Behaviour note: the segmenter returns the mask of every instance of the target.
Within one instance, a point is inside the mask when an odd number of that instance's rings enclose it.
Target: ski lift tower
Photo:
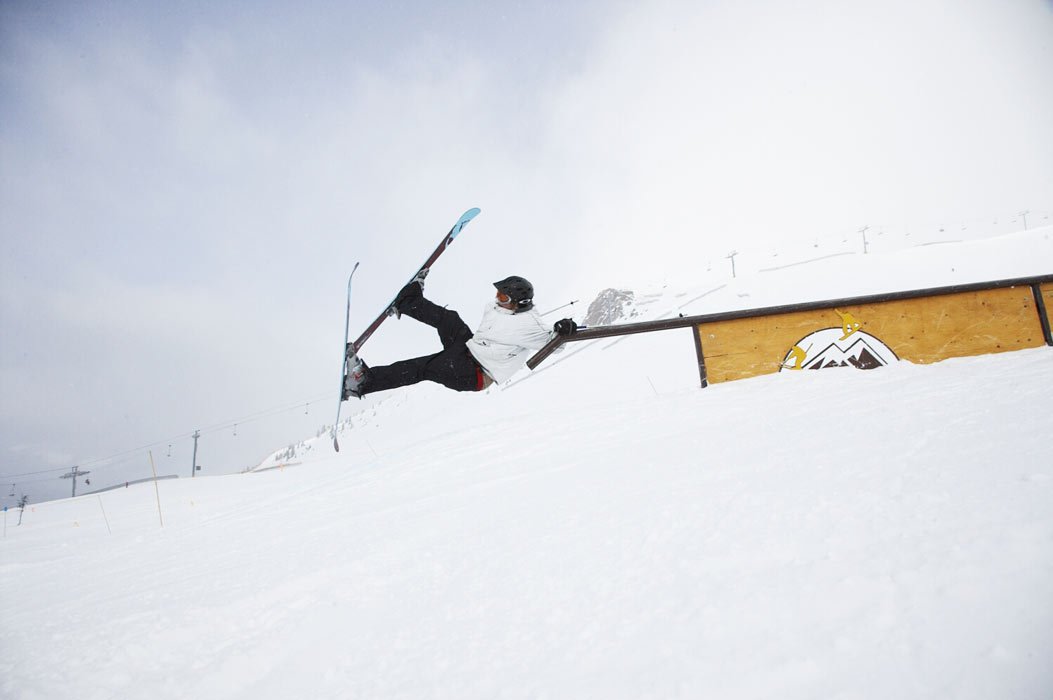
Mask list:
[[[732,251],[725,257],[731,261],[731,267],[733,278],[736,278],[735,259],[734,261],[735,256],[739,254],[738,251]]]
[[[76,493],[76,480],[78,476],[83,476],[89,474],[91,471],[82,471],[75,465],[68,474],[64,474],[59,478],[68,479],[72,479],[72,497],[75,497]]]

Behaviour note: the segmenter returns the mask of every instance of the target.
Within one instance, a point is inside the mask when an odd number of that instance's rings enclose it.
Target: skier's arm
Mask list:
[[[536,312],[531,313],[532,324],[526,324],[523,330],[522,337],[516,344],[532,350],[538,350],[545,346],[555,335],[555,331],[547,327]]]

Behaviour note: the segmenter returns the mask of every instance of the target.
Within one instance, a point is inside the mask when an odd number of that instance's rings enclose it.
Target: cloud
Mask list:
[[[567,83],[553,102],[553,131],[579,177],[583,227],[597,252],[592,264],[624,276],[680,268],[686,275],[697,260],[734,247],[775,245],[878,221],[896,223],[936,216],[1006,213],[1029,201],[1048,202],[1051,196],[1050,132],[1039,125],[1053,119],[1053,106],[1044,87],[1053,79],[1053,54],[1035,25],[1053,29],[1051,17],[1037,4],[1017,9],[990,2],[967,5],[936,3],[741,3],[707,4],[668,2],[632,8],[612,22],[585,70]],[[611,241],[611,231],[634,232],[639,243],[631,258]]]

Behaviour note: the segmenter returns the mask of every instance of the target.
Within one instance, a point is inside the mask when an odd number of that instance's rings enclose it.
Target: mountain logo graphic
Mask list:
[[[844,326],[819,330],[801,339],[786,355],[780,369],[796,370],[851,366],[861,369],[871,369],[889,364],[899,360],[898,356],[879,339],[857,328],[846,334]]]

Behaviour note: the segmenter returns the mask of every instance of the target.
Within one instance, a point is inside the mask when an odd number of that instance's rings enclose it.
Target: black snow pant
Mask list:
[[[404,303],[400,308],[401,313],[437,329],[444,350],[434,354],[405,360],[384,366],[370,367],[367,380],[361,387],[363,395],[426,381],[432,381],[457,391],[479,391],[483,385],[483,371],[467,349],[466,342],[474,335],[457,312],[443,308],[419,296]]]

